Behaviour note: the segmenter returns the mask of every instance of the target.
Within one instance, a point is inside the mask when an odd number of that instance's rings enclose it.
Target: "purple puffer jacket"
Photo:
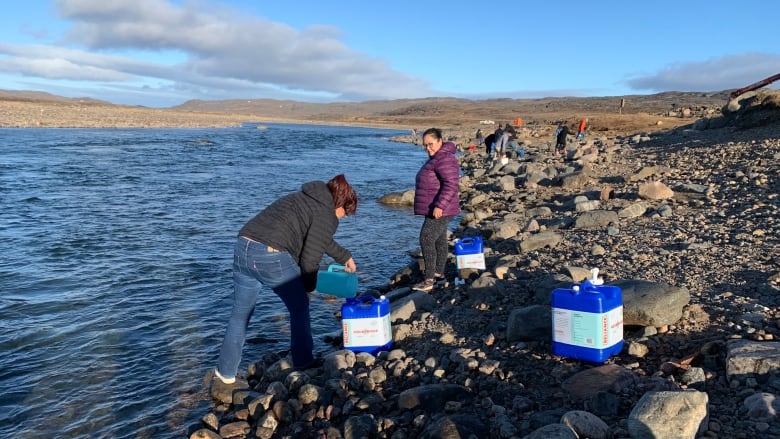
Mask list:
[[[453,216],[459,214],[459,183],[460,169],[458,161],[455,156],[456,148],[455,144],[451,142],[445,142],[436,154],[423,165],[416,175],[416,185],[414,203],[414,214],[429,216],[433,214],[433,209],[437,207],[443,209],[443,216]]]

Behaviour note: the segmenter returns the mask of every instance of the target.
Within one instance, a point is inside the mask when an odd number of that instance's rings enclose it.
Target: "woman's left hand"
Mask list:
[[[344,264],[345,266],[345,271],[348,272],[356,272],[357,268],[353,258],[351,258]]]
[[[442,217],[443,215],[443,211],[442,209],[437,207],[433,209],[433,217],[436,219],[438,219]]]

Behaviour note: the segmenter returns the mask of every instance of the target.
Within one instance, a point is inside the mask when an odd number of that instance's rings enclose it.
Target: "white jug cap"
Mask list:
[[[604,282],[603,279],[598,277],[599,269],[600,268],[592,268],[591,271],[591,279],[589,279],[589,282],[593,285],[603,285]]]

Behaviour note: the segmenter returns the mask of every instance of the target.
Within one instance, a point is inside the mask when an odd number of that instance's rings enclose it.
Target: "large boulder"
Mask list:
[[[691,296],[687,288],[671,286],[665,283],[642,280],[621,280],[611,284],[621,288],[624,305],[624,324],[628,325],[660,327],[666,325],[674,324],[682,317],[683,309],[690,301]]]
[[[381,197],[378,201],[381,204],[386,205],[409,206],[413,206],[414,200],[415,190],[408,190],[404,192],[392,192],[385,195]]]

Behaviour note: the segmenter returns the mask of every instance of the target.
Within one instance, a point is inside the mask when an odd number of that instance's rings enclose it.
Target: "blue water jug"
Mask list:
[[[481,236],[477,236],[475,237],[468,237],[456,240],[454,244],[454,251],[456,256],[471,254],[479,254],[483,253],[483,241]]]
[[[335,264],[330,264],[327,271],[318,271],[316,290],[321,293],[328,294],[340,297],[349,298],[355,297],[358,286],[358,278],[356,273],[351,273],[344,271],[347,268],[343,265]]]
[[[467,268],[485,270],[485,262],[483,244],[482,238],[479,236],[474,237],[469,237],[461,239],[455,241],[454,246],[454,250],[456,258],[456,265],[458,270]]]
[[[356,352],[367,352],[374,355],[380,351],[388,351],[392,345],[392,332],[390,320],[390,301],[384,296],[377,298],[370,296],[360,296],[347,299],[341,308],[342,318],[343,340],[344,348]]]
[[[619,287],[603,285],[603,279],[598,278],[598,269],[594,268],[590,279],[581,284],[574,284],[569,289],[561,288],[553,290],[551,303],[552,309],[552,350],[555,355],[577,359],[593,363],[603,363],[612,355],[619,354],[623,346],[623,312],[622,291]]]

